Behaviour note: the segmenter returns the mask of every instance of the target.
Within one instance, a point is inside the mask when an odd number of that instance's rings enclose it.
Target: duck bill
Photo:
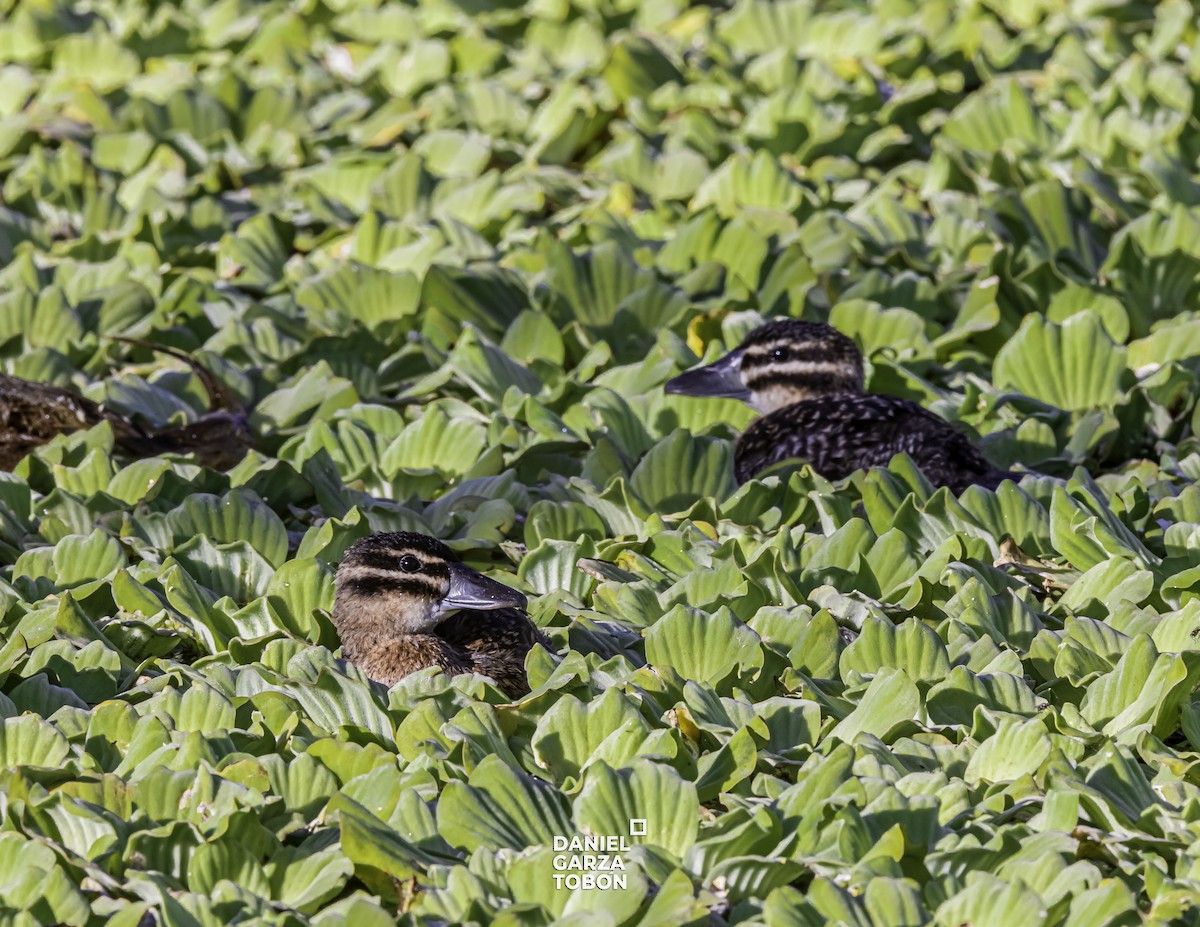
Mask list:
[[[665,392],[696,397],[723,398],[730,398],[747,401],[751,398],[751,392],[743,383],[740,376],[741,351],[733,351],[714,363],[688,371],[667,381],[664,387]]]
[[[520,592],[487,577],[460,563],[453,562],[448,564],[450,579],[450,590],[438,607],[438,615],[445,615],[462,609],[491,610],[506,608],[526,609],[527,597]]]

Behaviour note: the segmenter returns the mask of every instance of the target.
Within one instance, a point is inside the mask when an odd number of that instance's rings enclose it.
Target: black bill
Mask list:
[[[527,599],[524,594],[503,584],[491,579],[460,563],[452,562],[447,564],[450,575],[450,587],[448,593],[439,605],[438,612],[443,615],[463,609],[475,609],[488,610],[506,608],[526,609]]]
[[[664,392],[698,397],[731,398],[746,401],[751,397],[751,392],[742,382],[739,371],[742,354],[740,350],[734,350],[719,360],[709,365],[688,371],[667,381]]]

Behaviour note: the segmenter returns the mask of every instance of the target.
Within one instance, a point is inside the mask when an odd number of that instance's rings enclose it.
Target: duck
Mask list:
[[[31,381],[5,373],[0,373],[0,470],[11,471],[32,449],[47,443],[55,437],[109,422],[112,426],[116,442],[122,446],[145,439],[145,432],[129,420],[72,391],[48,384]]]
[[[860,470],[887,466],[894,454],[907,453],[934,486],[946,486],[957,495],[973,484],[995,489],[1006,479],[1018,480],[1022,474],[994,467],[957,427],[907,398],[864,392],[863,358],[854,341],[828,324],[783,318],[762,325],[750,332],[739,346],[711,364],[681,373],[664,384],[667,393],[700,397],[722,397],[742,400],[763,415],[748,426],[735,442],[734,471],[739,484],[748,481],[764,469],[789,458],[804,458],[818,474],[833,481]]]
[[[527,618],[525,595],[464,565],[443,542],[413,531],[375,533],[353,544],[344,554],[335,576],[335,599],[331,618],[340,638],[342,657],[362,670],[369,678],[390,687],[419,669],[436,666],[448,675],[476,673],[491,677],[513,701],[530,692],[524,666],[525,656],[537,643],[551,650],[550,640]]]
[[[0,470],[12,471],[29,452],[60,435],[73,433],[106,422],[112,426],[115,444],[126,454],[136,457],[151,457],[168,453],[194,455],[202,465],[224,470],[236,465],[255,443],[246,411],[204,366],[183,352],[131,338],[113,338],[179,358],[192,367],[201,380],[210,400],[210,412],[184,425],[145,426],[68,389],[0,372]]]

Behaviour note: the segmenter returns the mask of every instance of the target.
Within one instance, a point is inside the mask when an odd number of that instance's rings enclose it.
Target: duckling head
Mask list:
[[[371,535],[348,548],[337,571],[333,620],[345,649],[358,649],[352,640],[361,636],[390,637],[406,634],[432,633],[439,621],[460,610],[525,609],[528,599],[522,594],[463,565],[448,547],[433,538],[412,532],[388,532]]]
[[[863,389],[863,364],[861,354],[852,340],[829,325],[785,318],[765,324],[751,332],[739,346],[714,363],[688,371],[665,383],[665,392],[700,397],[721,397],[741,399],[764,415],[803,400],[844,393],[860,393]]]

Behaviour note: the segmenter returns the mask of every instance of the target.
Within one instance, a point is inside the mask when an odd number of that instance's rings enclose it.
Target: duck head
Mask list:
[[[449,548],[429,536],[408,532],[387,532],[369,536],[348,548],[337,571],[333,620],[345,647],[349,637],[368,634],[381,637],[432,632],[439,621],[459,610],[525,609],[527,602],[525,595],[462,564]]]
[[[714,363],[688,371],[665,383],[665,392],[700,397],[721,397],[740,399],[764,415],[806,399],[843,393],[860,393],[863,389],[863,364],[861,354],[852,340],[827,324],[785,319],[765,324],[751,332],[739,346]]]

